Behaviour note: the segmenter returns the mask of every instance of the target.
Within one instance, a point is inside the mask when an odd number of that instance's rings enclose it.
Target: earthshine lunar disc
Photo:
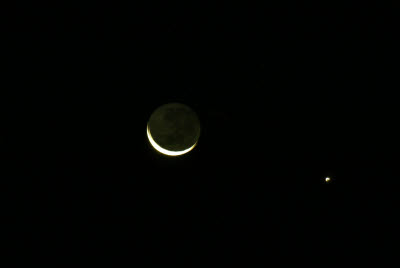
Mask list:
[[[150,144],[160,153],[172,156],[176,156],[184,154],[192,150],[196,145],[200,135],[200,123],[196,114],[192,109],[185,105],[180,103],[168,103],[170,104],[165,104],[156,109],[151,115],[147,125],[147,134]]]

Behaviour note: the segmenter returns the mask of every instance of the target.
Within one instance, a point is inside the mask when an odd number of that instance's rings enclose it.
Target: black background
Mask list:
[[[356,262],[368,260],[380,250],[390,254],[388,238],[392,238],[396,182],[394,170],[398,162],[397,101],[390,78],[394,73],[391,50],[394,37],[390,13],[394,6],[362,6],[351,3],[326,5],[315,3],[268,5],[226,3],[166,4],[150,6],[129,4],[113,5],[99,3],[91,6],[20,4],[5,23],[5,60],[2,132],[1,136],[5,215],[10,227],[3,230],[11,239],[7,249],[22,253],[14,260],[20,261],[40,259],[61,266],[78,261],[90,264],[134,265],[144,260],[146,265],[179,263],[191,268],[239,263],[250,267],[306,263],[331,264],[350,258]],[[202,133],[198,144],[192,152],[179,157],[166,157],[152,149],[146,137],[146,124],[152,112],[161,104],[178,101],[189,105],[197,112],[202,124]],[[333,179],[329,184],[323,180],[328,176]]]

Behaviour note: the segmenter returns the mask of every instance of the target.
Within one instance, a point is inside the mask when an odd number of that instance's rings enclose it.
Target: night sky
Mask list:
[[[55,268],[77,263],[111,267],[182,264],[186,267],[226,267],[239,263],[244,267],[279,267],[308,264],[341,266],[376,259],[380,263],[390,252],[396,215],[398,151],[398,99],[391,78],[395,73],[392,49],[394,34],[391,29],[393,6],[299,4],[257,5],[226,3],[176,5],[168,3],[153,6],[96,4],[92,6],[71,6],[30,4],[17,6],[6,23],[1,102],[2,123],[0,127],[2,201],[7,241],[6,255],[16,254],[14,262],[51,262]],[[156,152],[149,143],[146,134],[146,124],[155,108],[170,102],[180,102],[192,107],[201,121],[201,135],[196,147],[184,156],[170,157]]]

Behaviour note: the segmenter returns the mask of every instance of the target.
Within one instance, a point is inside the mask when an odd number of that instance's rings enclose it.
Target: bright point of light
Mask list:
[[[158,145],[153,139],[150,133],[149,128],[147,125],[147,135],[150,142],[153,147],[158,151],[163,154],[171,156],[175,156],[182,155],[190,151],[195,147],[197,143],[196,143],[191,147],[187,149],[180,151],[173,151],[167,150]]]
[[[331,179],[328,177],[326,177],[325,180],[327,182],[329,182]]]

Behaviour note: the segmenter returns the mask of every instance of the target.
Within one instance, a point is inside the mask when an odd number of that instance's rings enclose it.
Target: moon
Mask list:
[[[189,106],[179,103],[168,103],[157,108],[151,115],[147,125],[147,136],[152,147],[162,154],[172,156],[176,156],[185,154],[192,150],[197,144],[200,134],[200,122],[196,113]]]

